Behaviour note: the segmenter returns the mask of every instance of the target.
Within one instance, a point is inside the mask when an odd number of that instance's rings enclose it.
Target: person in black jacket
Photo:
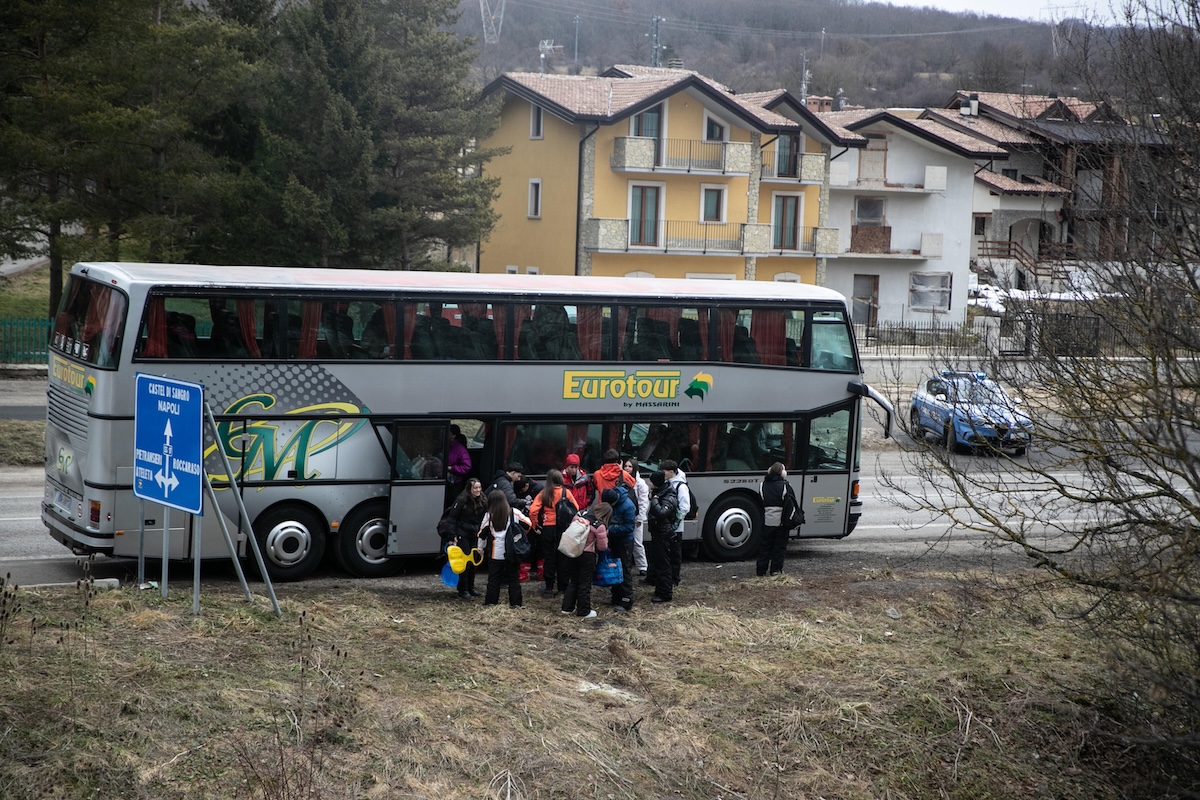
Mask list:
[[[485,499],[492,491],[497,490],[503,493],[510,507],[519,509],[523,512],[527,510],[532,500],[532,495],[524,496],[517,494],[516,485],[522,482],[524,477],[524,468],[522,464],[514,461],[507,464],[505,470],[497,472],[491,483],[484,492]],[[526,490],[530,487],[526,486]]]
[[[456,544],[469,556],[472,549],[478,547],[478,536],[487,505],[482,490],[481,482],[476,478],[470,478],[462,491],[444,515],[447,544]],[[472,600],[480,595],[475,590],[475,566],[468,561],[466,568],[459,578],[457,589],[460,598],[464,600]]]
[[[678,507],[677,485],[667,480],[663,471],[657,471],[650,476],[651,490],[648,501],[647,528],[650,538],[647,548],[648,572],[653,578],[655,590],[650,602],[657,603],[670,602],[673,598],[674,583],[672,575],[671,554],[674,537],[682,535],[676,531]]]
[[[760,489],[764,510],[764,530],[757,556],[756,572],[758,576],[773,575],[782,572],[790,528],[799,527],[803,522],[803,513],[800,509],[794,490],[787,481],[786,469],[782,463],[776,461],[770,467]]]

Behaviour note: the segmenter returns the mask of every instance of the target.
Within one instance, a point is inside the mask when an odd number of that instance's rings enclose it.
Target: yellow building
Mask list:
[[[714,81],[687,70],[618,65],[597,77],[509,72],[488,85],[484,94],[502,96],[501,122],[496,133],[482,146],[508,148],[508,153],[489,162],[486,172],[501,179],[496,207],[500,220],[480,249],[479,271],[526,273],[782,280],[823,283],[824,256],[834,254],[839,237],[825,220],[830,156],[835,148],[864,147],[866,138],[823,122],[785,91],[737,95]]]

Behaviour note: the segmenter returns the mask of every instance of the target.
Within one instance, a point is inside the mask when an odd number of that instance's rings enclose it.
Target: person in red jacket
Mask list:
[[[580,466],[580,457],[573,453],[566,456],[563,474],[563,486],[573,495],[578,509],[584,509],[590,506],[596,498],[597,494],[591,478]]]
[[[635,478],[622,468],[618,451],[610,448],[603,453],[603,465],[592,475],[592,480],[595,486],[595,491],[597,496],[601,495],[605,490],[615,488],[619,482],[623,482],[627,487],[627,492],[632,492],[635,485]]]

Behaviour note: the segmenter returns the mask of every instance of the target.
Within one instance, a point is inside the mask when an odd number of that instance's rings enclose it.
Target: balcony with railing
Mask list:
[[[750,175],[754,150],[749,143],[704,141],[687,139],[660,139],[633,136],[615,138],[610,168],[615,172],[655,172],[714,175]]]
[[[919,232],[918,238],[911,238],[915,235],[907,232],[904,244],[918,245],[905,247],[893,239],[893,230],[891,226],[883,225],[853,225],[850,230],[850,240],[848,249],[839,254],[839,258],[857,258],[909,260],[923,260],[941,258],[943,254],[944,234],[939,232]]]
[[[722,223],[672,220],[618,219],[593,219],[585,220],[582,231],[583,249],[593,252],[615,253],[620,252],[715,255],[762,255],[768,252],[771,241],[770,225],[754,223]]]
[[[810,184],[821,184],[825,177],[825,155],[817,153],[800,153],[770,146],[761,151],[761,159],[760,178],[765,181]]]

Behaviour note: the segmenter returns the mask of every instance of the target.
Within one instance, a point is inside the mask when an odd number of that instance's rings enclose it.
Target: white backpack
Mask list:
[[[568,527],[563,531],[558,547],[559,552],[570,558],[577,558],[583,553],[586,545],[591,524],[591,520],[582,513],[575,515]]]

